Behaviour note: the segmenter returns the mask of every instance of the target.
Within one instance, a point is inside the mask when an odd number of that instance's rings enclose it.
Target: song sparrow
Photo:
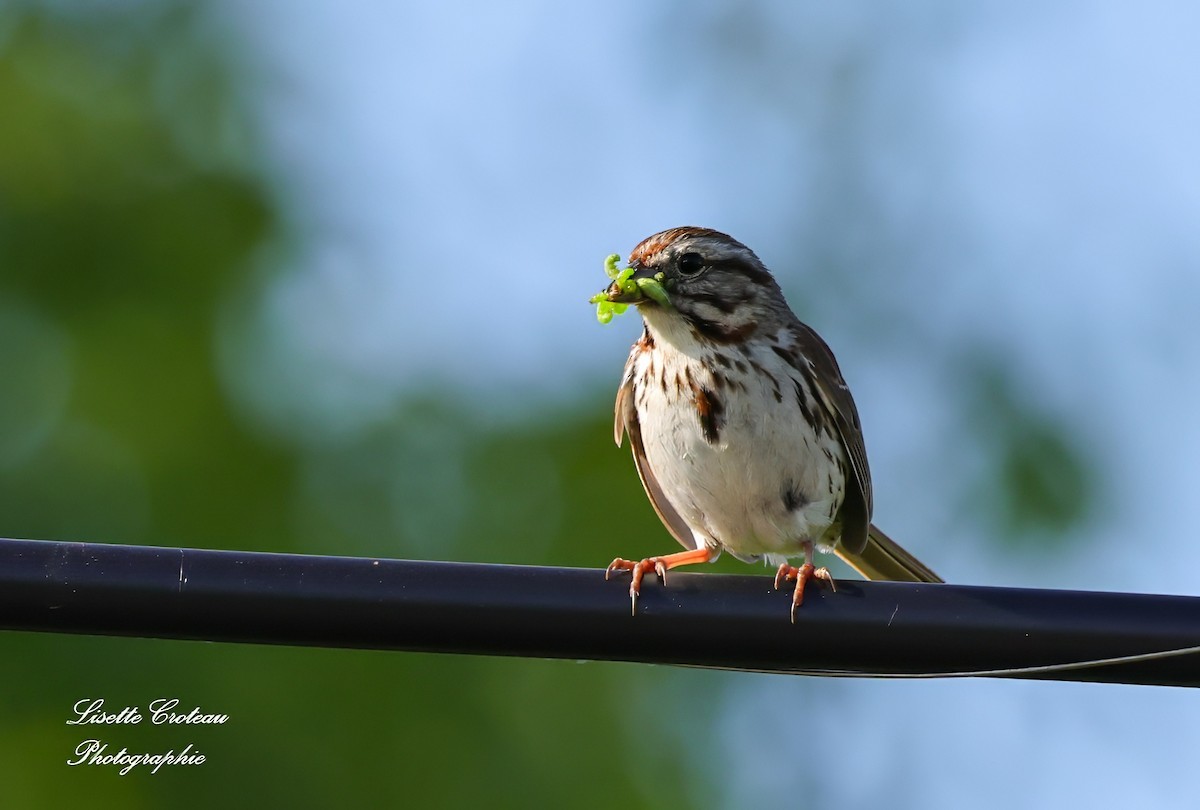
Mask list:
[[[667,569],[716,559],[724,549],[743,562],[761,559],[779,565],[774,584],[795,580],[791,613],[793,623],[810,577],[834,583],[827,569],[813,567],[814,547],[834,552],[866,578],[940,583],[937,575],[871,524],[872,487],[857,409],[828,345],[790,310],[776,281],[753,252],[726,234],[703,228],[680,226],[644,239],[629,256],[634,279],[660,277],[669,305],[612,284],[605,293],[608,301],[637,304],[644,321],[644,333],[633,345],[616,399],[615,436],[618,446],[628,432],[636,467],[649,499],[667,529],[688,550],[635,561],[616,558],[605,572],[632,571],[630,593],[634,614],[644,574],[654,571],[664,583]],[[788,565],[787,558],[800,555],[805,559],[799,567]]]

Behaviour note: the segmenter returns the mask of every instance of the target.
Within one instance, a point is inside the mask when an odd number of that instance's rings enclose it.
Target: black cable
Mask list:
[[[666,588],[651,576],[644,583],[636,617],[631,617],[626,578],[606,582],[601,570],[410,561],[0,539],[0,629],[240,642],[662,663],[756,671],[895,675],[966,674],[1187,686],[1200,685],[1200,643],[1200,598],[1189,597],[838,580],[837,591],[811,585],[794,625],[789,621],[790,591],[774,592],[770,575],[738,576],[671,572]],[[1137,660],[1079,666],[1083,662],[1143,655]],[[1145,658],[1145,654],[1184,649],[1180,654]]]

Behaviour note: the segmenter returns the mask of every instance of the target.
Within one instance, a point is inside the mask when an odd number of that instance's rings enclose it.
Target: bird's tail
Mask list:
[[[857,553],[848,552],[839,545],[835,547],[835,554],[868,580],[882,580],[939,583],[943,581],[939,576],[872,524],[869,530],[868,542],[863,550]]]

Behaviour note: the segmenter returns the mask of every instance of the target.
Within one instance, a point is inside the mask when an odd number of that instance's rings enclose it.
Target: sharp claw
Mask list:
[[[617,558],[605,569],[605,579],[609,580],[615,571],[627,571],[631,573],[630,593],[632,614],[636,616],[637,600],[644,577],[648,574],[655,574],[663,585],[666,585],[668,569],[673,566],[707,561],[712,559],[712,551],[708,549],[698,549],[671,555],[648,557],[638,561],[633,561]]]
[[[804,599],[804,588],[808,581],[809,577],[805,575],[803,568],[801,568],[796,577],[797,581],[796,589],[794,591],[790,615],[792,624],[796,624],[796,615],[798,608],[802,606]]]
[[[644,575],[644,571],[641,565],[634,563],[632,570],[632,574],[630,587],[629,591],[631,599],[631,616],[636,616],[636,608],[638,596],[639,596],[641,583]]]
[[[787,568],[786,564],[777,570],[774,581],[774,589],[779,590]]]
[[[807,563],[799,567],[794,567],[785,563],[780,566],[776,573],[774,586],[777,591],[785,581],[796,581],[796,586],[793,592],[793,598],[790,613],[790,620],[792,624],[796,624],[797,609],[802,606],[804,598],[804,587],[811,578],[823,578],[830,579],[827,569],[821,569],[814,571],[811,565]]]
[[[605,574],[605,580],[608,581],[612,573],[623,566],[620,564],[627,562],[619,557],[613,560],[606,569]]]

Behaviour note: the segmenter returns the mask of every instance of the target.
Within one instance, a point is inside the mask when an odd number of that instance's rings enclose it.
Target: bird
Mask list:
[[[635,560],[618,557],[605,570],[606,579],[626,570],[632,575],[629,591],[633,616],[645,574],[654,573],[665,587],[668,569],[715,560],[725,551],[745,563],[762,560],[777,567],[774,588],[795,581],[790,616],[794,624],[810,579],[837,586],[827,568],[814,565],[814,551],[833,552],[867,579],[942,583],[933,571],[872,524],[873,492],[860,418],[849,389],[828,343],[792,312],[777,281],[754,252],[727,234],[707,228],[687,226],[667,229],[642,240],[629,255],[630,275],[614,280],[598,299],[637,307],[644,329],[631,348],[616,396],[614,438],[619,447],[627,434],[642,486],[663,525],[686,550]]]

